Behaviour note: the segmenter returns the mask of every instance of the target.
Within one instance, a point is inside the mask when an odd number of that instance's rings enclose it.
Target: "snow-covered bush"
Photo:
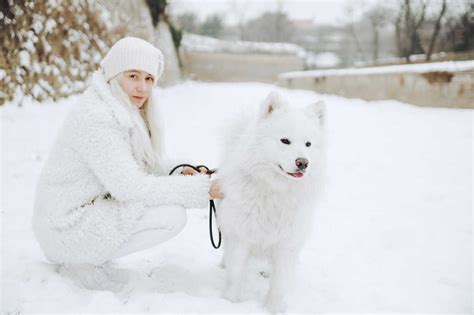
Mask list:
[[[82,91],[85,87],[85,82],[92,71],[96,69],[102,57],[107,51],[111,44],[125,33],[126,28],[111,24],[108,11],[95,1],[89,0],[49,0],[45,1],[23,0],[8,0],[3,2],[0,14],[0,41],[1,45],[0,66],[0,80],[2,81],[0,95],[0,105],[7,101],[12,101],[16,95],[27,95],[38,101],[42,101],[46,99],[58,99]]]

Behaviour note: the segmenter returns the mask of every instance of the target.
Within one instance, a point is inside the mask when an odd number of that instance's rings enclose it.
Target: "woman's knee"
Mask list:
[[[120,248],[112,255],[110,259],[113,259],[125,256],[135,252],[156,246],[172,238],[181,232],[186,223],[186,212],[184,208],[175,206],[164,206],[162,207],[149,208],[145,209],[144,215],[139,219],[131,233],[130,238],[120,246]]]
[[[159,206],[161,207],[148,208],[145,210],[145,214],[139,219],[137,225],[135,229],[137,231],[151,229],[163,229],[177,231],[181,231],[184,227],[187,221],[186,211],[183,207],[175,206]]]
[[[169,214],[167,222],[168,227],[169,227],[176,231],[180,231],[183,229],[187,222],[187,215],[186,211],[183,207],[179,207],[173,206],[175,207],[169,207],[169,208],[165,210]]]

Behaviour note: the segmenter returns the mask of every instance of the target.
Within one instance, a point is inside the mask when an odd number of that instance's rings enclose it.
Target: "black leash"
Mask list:
[[[215,243],[213,235],[212,222],[213,212],[216,217],[217,217],[215,204],[213,199],[212,201],[212,198],[209,202],[209,230],[211,243],[214,248],[217,249],[220,247],[222,240],[221,232],[219,228],[217,227],[219,235],[217,246]],[[215,174],[214,173],[218,170],[214,169],[210,170],[207,166],[203,165],[194,166],[189,164],[181,164],[176,166],[170,171],[169,175],[172,175],[178,168],[183,167],[189,167],[200,173],[200,168],[205,168],[206,170],[206,174],[209,175]]]

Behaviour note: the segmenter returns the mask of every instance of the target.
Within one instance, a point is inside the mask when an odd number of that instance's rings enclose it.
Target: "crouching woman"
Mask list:
[[[209,198],[220,198],[218,183],[211,183],[208,176],[199,174],[192,176],[166,176],[171,167],[166,165],[162,148],[163,131],[160,127],[158,106],[152,90],[163,71],[164,63],[162,53],[148,42],[137,38],[127,37],[117,42],[101,62],[101,68],[93,76],[90,86],[79,98],[76,105],[68,115],[39,177],[34,207],[33,227],[35,235],[47,259],[59,265],[63,274],[70,275],[80,286],[91,289],[113,289],[114,285],[107,276],[103,263],[154,246],[171,238],[181,231],[186,221],[185,208],[201,208],[206,206]],[[194,172],[190,169],[183,169],[181,173],[190,174]]]

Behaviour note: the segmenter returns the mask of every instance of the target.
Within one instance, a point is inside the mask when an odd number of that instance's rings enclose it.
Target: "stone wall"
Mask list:
[[[313,90],[319,93],[334,94],[352,98],[360,98],[366,100],[379,100],[392,99],[416,105],[430,107],[467,108],[474,108],[474,70],[467,71],[438,71],[419,73],[392,73],[337,75],[318,76],[310,77],[280,75],[278,85],[291,88]]]
[[[183,66],[183,74],[187,77],[197,80],[208,81],[252,81],[274,83],[276,82],[280,73],[291,71],[298,71],[304,69],[304,63],[303,59],[293,55],[263,54],[246,54],[195,52],[181,52],[181,58]]]

